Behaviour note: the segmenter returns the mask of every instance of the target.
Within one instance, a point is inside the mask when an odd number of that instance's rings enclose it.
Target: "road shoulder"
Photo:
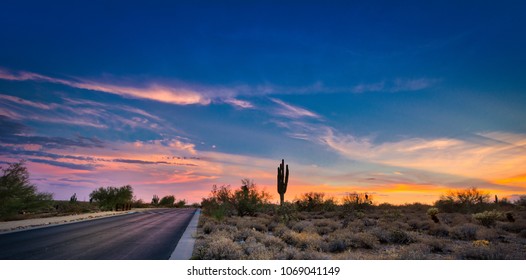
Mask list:
[[[129,211],[111,211],[92,213],[80,214],[76,215],[60,216],[44,218],[30,219],[4,222],[0,222],[0,234],[22,231],[31,229],[72,223],[90,220],[110,217],[134,213],[139,211],[143,211],[150,210],[147,208],[141,208],[139,209],[133,209]]]
[[[197,231],[197,227],[200,215],[200,209],[198,208],[194,214],[194,215],[178,243],[175,249],[172,253],[169,259],[172,260],[188,260],[192,257],[193,249],[195,244],[195,240],[194,236]]]

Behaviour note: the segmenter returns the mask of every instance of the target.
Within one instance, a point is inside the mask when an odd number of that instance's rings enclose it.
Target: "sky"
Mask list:
[[[68,199],[75,192],[80,200],[89,200],[89,193],[97,187],[131,185],[137,198],[149,202],[154,194],[197,202],[208,195],[213,185],[239,187],[243,178],[249,178],[279,201],[276,186],[277,168],[283,158],[290,168],[290,179],[285,199],[290,201],[304,193],[315,191],[339,198],[353,192],[371,193],[377,203],[435,202],[444,191],[474,187],[505,198],[526,194],[526,5],[525,1],[335,1],[4,1],[0,14],[0,167],[24,159],[32,180],[40,191],[53,192],[55,199]]]

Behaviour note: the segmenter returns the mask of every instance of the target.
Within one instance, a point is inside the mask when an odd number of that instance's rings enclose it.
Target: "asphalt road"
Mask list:
[[[43,260],[47,259],[58,260],[76,259],[95,260],[133,259],[145,260],[168,259],[182,236],[196,209],[153,209],[147,211],[101,219],[4,234],[0,234],[0,259],[32,259]]]

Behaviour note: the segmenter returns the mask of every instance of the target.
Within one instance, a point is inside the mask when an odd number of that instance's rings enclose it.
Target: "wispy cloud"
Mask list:
[[[417,138],[412,138],[399,141],[374,144],[370,139],[354,137],[350,135],[339,135],[329,128],[326,135],[322,137],[324,142],[332,149],[349,158],[402,167],[461,176],[468,178],[480,178],[492,182],[505,182],[516,183],[521,180],[520,174],[525,172],[519,166],[526,166],[526,135],[499,132],[481,133],[480,135],[484,141],[464,139],[444,138],[429,139]],[[516,179],[504,180],[507,178],[520,178]]]
[[[55,108],[59,105],[53,103],[49,104],[41,103],[28,100],[13,96],[9,95],[0,94],[0,103],[2,101],[1,100],[8,101],[14,103],[20,104],[21,105],[28,106],[40,109],[46,110],[50,110]]]
[[[423,90],[432,87],[441,81],[438,79],[423,78],[411,79],[398,78],[393,80],[388,81],[384,81],[373,83],[365,83],[359,84],[349,89],[354,93],[382,92],[389,92],[393,93],[400,92],[409,92]]]
[[[280,106],[274,110],[275,114],[287,117],[287,118],[296,119],[307,117],[310,118],[319,119],[322,117],[321,116],[313,112],[303,108],[289,104],[281,100],[275,98],[271,98],[269,99]]]
[[[226,103],[234,106],[238,108],[245,109],[254,109],[255,107],[251,102],[234,98],[227,98],[223,100]]]
[[[81,79],[69,80],[56,78],[29,72],[21,71],[17,72],[0,69],[0,79],[20,81],[32,80],[60,84],[76,88],[104,92],[134,98],[148,99],[168,103],[181,105],[200,104],[206,105],[212,101],[206,95],[193,89],[182,87],[176,88],[152,83],[143,87],[139,87],[119,85]]]

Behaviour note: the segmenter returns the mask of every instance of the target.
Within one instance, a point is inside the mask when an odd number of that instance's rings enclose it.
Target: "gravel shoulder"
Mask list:
[[[0,222],[0,233],[3,233],[28,229],[33,228],[62,224],[71,223],[87,220],[98,219],[108,217],[121,215],[125,215],[130,213],[151,210],[150,208],[139,208],[128,211],[111,211],[92,213],[64,216],[41,218],[21,220],[14,221]]]

